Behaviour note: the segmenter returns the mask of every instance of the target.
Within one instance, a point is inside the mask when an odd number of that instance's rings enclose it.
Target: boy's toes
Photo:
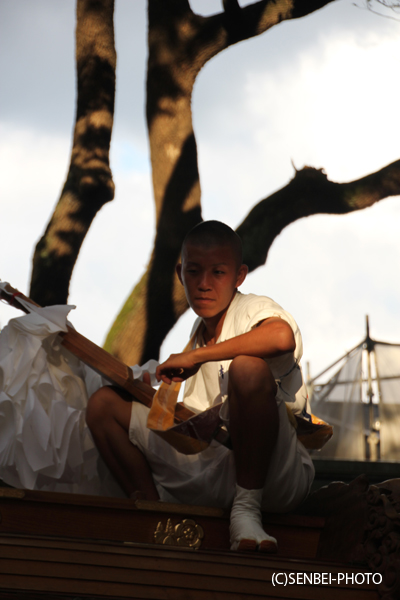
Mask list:
[[[277,553],[278,549],[276,541],[268,540],[264,540],[260,543],[258,548],[259,552],[272,554]]]
[[[243,539],[238,543],[237,550],[240,551],[255,551],[257,548],[257,544],[256,540],[252,539]]]
[[[238,542],[233,543],[231,546],[231,550],[234,550],[242,552],[253,552],[258,550],[259,552],[269,554],[273,554],[277,553],[278,549],[276,540],[273,538],[266,540],[262,540],[259,544],[256,540],[247,538],[243,538]]]

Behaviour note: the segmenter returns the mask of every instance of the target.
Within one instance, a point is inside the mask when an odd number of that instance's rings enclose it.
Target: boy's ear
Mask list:
[[[178,278],[182,285],[183,285],[182,276],[182,264],[180,263],[179,262],[176,266],[176,273],[178,277]]]
[[[239,287],[244,281],[248,273],[248,266],[244,264],[242,264],[239,269],[238,272],[236,284],[236,287]]]

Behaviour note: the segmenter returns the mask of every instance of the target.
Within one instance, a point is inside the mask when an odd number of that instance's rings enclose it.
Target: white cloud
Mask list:
[[[246,110],[252,123],[251,131],[260,150],[258,162],[275,157],[274,165],[280,159],[286,158],[286,164],[291,157],[298,167],[308,164],[325,168],[332,179],[356,178],[397,158],[398,152],[396,140],[400,130],[400,124],[393,110],[399,91],[398,77],[392,77],[400,68],[400,41],[396,39],[381,40],[379,46],[374,37],[369,45],[364,39],[364,47],[349,38],[325,39],[321,48],[318,44],[312,53],[305,53],[301,58],[299,66],[291,66],[276,73],[255,74],[249,73],[246,88]],[[268,143],[274,137],[274,145]]]
[[[0,151],[2,207],[1,212],[2,232],[0,238],[0,244],[2,260],[2,271],[0,275],[3,280],[19,277],[13,284],[22,287],[25,292],[28,279],[33,248],[41,235],[47,221],[60,193],[66,173],[70,141],[57,137],[43,136],[34,131],[10,129],[4,125],[0,125]]]

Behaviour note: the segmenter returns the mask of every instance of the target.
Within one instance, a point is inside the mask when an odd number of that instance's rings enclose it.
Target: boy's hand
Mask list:
[[[194,375],[199,369],[202,364],[195,361],[195,350],[178,354],[173,354],[163,363],[158,366],[156,370],[156,377],[158,381],[162,380],[164,383],[171,384],[171,382],[181,382]]]

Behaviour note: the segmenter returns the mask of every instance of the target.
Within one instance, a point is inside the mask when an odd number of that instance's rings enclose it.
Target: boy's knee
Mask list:
[[[109,387],[103,387],[98,390],[89,398],[86,410],[85,419],[90,430],[109,416],[112,409],[112,400]]]
[[[232,390],[240,395],[246,396],[251,394],[260,392],[264,394],[276,396],[277,387],[276,383],[268,364],[262,359],[257,357],[239,356],[232,360],[229,371],[229,384]]]

